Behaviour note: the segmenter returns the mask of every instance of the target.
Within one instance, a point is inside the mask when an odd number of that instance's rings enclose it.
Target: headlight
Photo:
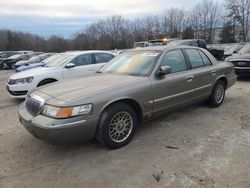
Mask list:
[[[31,83],[33,81],[34,77],[24,77],[26,78],[16,79],[14,83],[14,84],[18,84]]]
[[[45,105],[43,112],[43,114],[54,118],[67,118],[81,115],[85,115],[89,113],[92,109],[92,104],[87,104],[85,105],[78,106],[72,107],[57,107],[49,105]]]

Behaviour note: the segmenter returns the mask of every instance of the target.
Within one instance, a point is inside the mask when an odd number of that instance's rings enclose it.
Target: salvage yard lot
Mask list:
[[[26,131],[18,121],[17,108],[22,101],[9,98],[5,89],[7,77],[13,73],[9,71],[0,71],[0,117],[1,121],[0,128],[0,187],[75,187],[190,187],[250,187],[250,78],[240,79],[226,94],[225,102],[221,107],[213,109],[201,104],[182,109],[143,124],[130,144],[118,150],[110,150],[94,141],[78,145],[64,146],[54,146],[34,138]]]

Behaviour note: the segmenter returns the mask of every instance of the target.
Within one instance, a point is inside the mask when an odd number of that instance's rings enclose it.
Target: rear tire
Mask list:
[[[218,107],[223,103],[225,96],[225,88],[226,88],[225,84],[222,80],[218,80],[215,84],[211,94],[209,98],[208,102],[211,107]]]
[[[112,149],[116,149],[124,146],[129,143],[132,139],[138,125],[138,117],[134,109],[129,105],[125,103],[117,103],[113,105],[104,110],[100,116],[98,124],[97,132],[96,137],[99,142],[103,143],[108,147]]]

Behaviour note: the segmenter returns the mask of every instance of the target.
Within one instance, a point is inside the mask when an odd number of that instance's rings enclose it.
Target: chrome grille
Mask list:
[[[250,61],[232,61],[233,64],[237,67],[250,67]]]
[[[26,102],[25,102],[27,110],[31,115],[35,116],[39,114],[41,112],[44,105],[44,101],[45,103],[44,99],[43,99],[38,96],[32,95],[28,95],[26,98]]]

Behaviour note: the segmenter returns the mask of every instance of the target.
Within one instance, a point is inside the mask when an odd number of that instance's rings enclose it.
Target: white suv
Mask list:
[[[93,50],[95,51],[76,51],[66,52],[48,64],[44,67],[40,67],[21,72],[15,74],[10,77],[7,84],[7,89],[11,97],[16,98],[25,98],[28,92],[40,86],[65,79],[69,79],[74,78],[86,76],[91,74],[97,71],[102,65],[110,60],[115,57],[115,54],[107,51],[99,51]]]

